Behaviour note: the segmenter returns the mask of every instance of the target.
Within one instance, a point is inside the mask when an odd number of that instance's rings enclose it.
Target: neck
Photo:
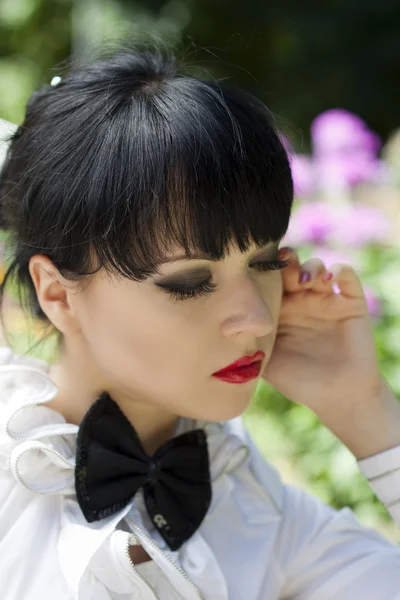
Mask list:
[[[89,408],[102,392],[107,391],[123,412],[136,431],[146,452],[152,456],[161,445],[174,436],[178,420],[177,415],[167,411],[161,407],[142,402],[117,386],[109,383],[99,374],[94,366],[90,366],[87,361],[81,360],[74,355],[65,353],[58,362],[50,367],[49,376],[58,388],[58,395],[46,405],[62,414],[67,422],[79,425]]]

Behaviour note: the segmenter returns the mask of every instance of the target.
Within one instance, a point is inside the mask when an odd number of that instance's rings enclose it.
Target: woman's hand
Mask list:
[[[328,273],[323,261],[313,258],[300,265],[296,253],[292,250],[289,266],[282,270],[283,296],[276,340],[271,357],[263,373],[264,379],[291,400],[309,407],[326,424],[347,418],[357,410],[368,411],[368,402],[376,401],[387,384],[380,374],[373,334],[373,328],[360,279],[350,265],[337,263],[330,268],[333,277],[327,281],[322,278]],[[310,282],[299,283],[300,271],[310,272],[311,278]],[[338,285],[341,293],[335,293],[333,283]]]

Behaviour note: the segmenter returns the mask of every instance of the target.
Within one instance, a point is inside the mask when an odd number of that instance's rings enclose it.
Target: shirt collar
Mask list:
[[[27,489],[40,494],[69,493],[74,491],[74,477],[76,446],[76,438],[80,426],[66,422],[61,414],[45,405],[57,395],[58,389],[48,375],[49,364],[27,357],[14,359],[10,355],[10,360],[0,367],[0,395],[4,408],[1,418],[0,441],[0,467],[10,467],[16,480]],[[225,472],[233,470],[248,457],[248,448],[238,436],[225,433],[221,423],[194,420],[181,417],[178,421],[175,436],[195,428],[202,428],[206,432],[210,457],[211,480],[215,481]]]

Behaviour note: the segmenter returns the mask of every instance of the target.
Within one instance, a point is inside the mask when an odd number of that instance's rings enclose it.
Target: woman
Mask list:
[[[59,333],[59,353],[51,365],[3,349],[1,372],[1,452],[0,525],[1,587],[3,600],[170,598],[197,599],[395,600],[400,598],[400,550],[382,535],[361,526],[347,507],[337,512],[314,497],[281,482],[278,471],[263,460],[240,422],[261,376],[293,401],[307,405],[356,456],[361,470],[396,522],[400,523],[400,405],[379,371],[365,296],[358,276],[349,265],[336,264],[329,273],[317,257],[301,265],[294,250],[279,247],[289,223],[293,192],[288,159],[266,107],[245,92],[214,81],[204,81],[185,72],[172,54],[150,46],[136,46],[73,68],[64,76],[32,95],[24,121],[12,136],[0,179],[3,225],[9,230],[13,256],[3,287],[11,275],[22,287],[24,305]]]

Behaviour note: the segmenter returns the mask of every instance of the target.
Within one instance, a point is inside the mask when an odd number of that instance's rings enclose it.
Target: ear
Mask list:
[[[30,259],[29,266],[29,270],[36,292],[39,304],[43,311],[54,326],[63,334],[70,333],[76,333],[80,331],[78,320],[74,312],[71,302],[71,298],[74,291],[74,282],[66,280],[60,273],[52,261],[46,255],[35,255]]]

